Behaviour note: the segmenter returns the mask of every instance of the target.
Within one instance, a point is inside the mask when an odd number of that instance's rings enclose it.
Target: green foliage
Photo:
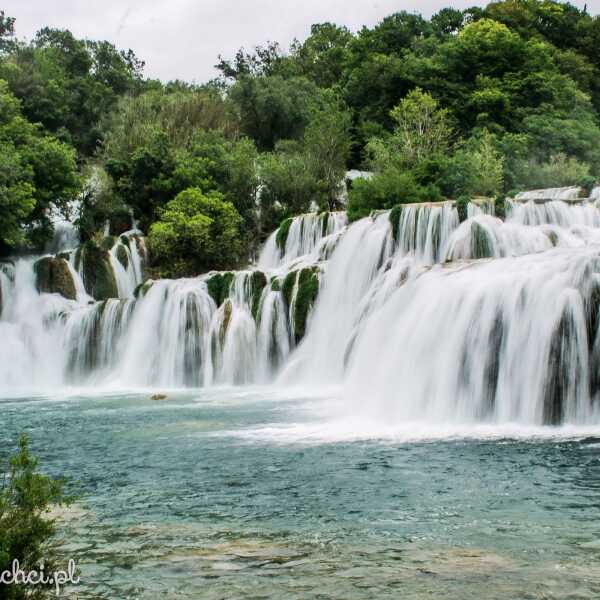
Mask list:
[[[82,240],[85,241],[93,237],[96,232],[103,229],[106,222],[109,222],[109,231],[111,235],[118,235],[132,228],[131,209],[115,194],[113,182],[106,171],[101,165],[94,164],[85,169],[84,176],[87,182],[83,192],[81,206],[76,222]]]
[[[315,112],[306,128],[304,136],[304,147],[311,170],[316,179],[320,197],[319,205],[330,210],[337,208],[339,194],[352,144],[351,130],[351,114],[332,99],[329,103]]]
[[[536,161],[528,161],[521,177],[522,186],[531,189],[557,187],[574,185],[578,185],[583,179],[589,176],[590,169],[589,165],[562,153],[552,156],[548,162],[540,163]]]
[[[105,117],[102,124],[104,133],[103,153],[112,160],[126,161],[130,155],[141,148],[151,146],[156,138],[158,132],[162,133],[167,146],[177,148],[188,148],[199,130],[219,130],[226,131],[234,126],[229,119],[225,102],[215,89],[177,89],[173,91],[162,88],[155,90],[151,90],[138,96],[125,96],[120,99],[116,110]]]
[[[488,131],[484,130],[468,140],[463,146],[459,148],[450,161],[447,173],[444,178],[446,186],[455,194],[463,194],[471,196],[494,196],[503,189],[503,179],[504,159],[495,146],[493,137]]]
[[[131,50],[127,52],[118,51],[111,43],[78,40],[67,30],[44,28],[39,32],[30,44],[14,43],[4,61],[0,62],[0,78],[6,79],[12,92],[22,101],[24,114],[29,121],[42,123],[45,129],[72,144],[84,155],[89,156],[94,152],[101,136],[99,126],[100,119],[114,108],[120,95],[136,91],[140,85],[143,63],[137,59]]]
[[[68,503],[69,499],[64,495],[62,482],[41,474],[37,471],[38,461],[30,454],[28,438],[23,435],[19,441],[19,451],[11,459],[3,481],[0,486],[0,572],[12,570],[12,560],[18,560],[21,569],[25,571],[38,570],[42,562],[46,573],[51,573],[58,565],[56,544],[53,540],[56,530],[56,522],[47,514],[52,506]],[[53,596],[54,585],[29,587],[17,585],[5,585],[0,583],[0,597],[9,600],[17,600],[27,598],[44,598]]]
[[[595,177],[590,175],[586,175],[581,177],[577,184],[582,188],[583,192],[586,196],[589,196],[594,188],[598,185],[598,179]]]
[[[91,240],[108,219],[112,235],[120,235],[130,224],[130,206],[143,231],[153,230],[156,245],[167,250],[181,242],[178,228],[163,221],[167,205],[183,191],[196,187],[206,195],[219,192],[241,217],[232,255],[250,257],[280,221],[309,210],[338,209],[339,187],[347,167],[372,169],[376,175],[370,181],[357,181],[350,193],[349,216],[353,220],[402,203],[481,195],[499,197],[512,189],[585,183],[586,190],[600,173],[600,19],[567,3],[550,0],[502,0],[464,11],[446,7],[429,20],[402,10],[356,33],[332,23],[314,24],[306,41],[294,41],[287,52],[276,43],[237,52],[233,60],[218,59],[222,78],[203,86],[142,80],[142,64],[131,51],[121,52],[108,42],[80,40],[68,31],[45,28],[29,43],[14,36],[14,20],[0,12],[0,78],[8,82],[0,85],[0,244],[2,253],[22,244],[41,246],[51,233],[49,216],[58,209],[65,211],[79,188],[76,168],[93,160],[101,184],[86,190],[78,220],[82,240]],[[209,252],[200,266],[195,260],[162,261],[163,272],[190,272],[236,263],[225,250],[226,261]],[[213,245],[207,222],[196,214],[195,235],[200,246]]]
[[[424,186],[417,183],[414,176],[411,172],[401,172],[394,170],[388,170],[369,179],[360,178],[354,181],[353,186],[350,192],[347,211],[349,220],[354,221],[369,215],[373,210],[390,209],[396,205],[418,202],[435,201],[441,200],[439,189],[432,185]]]
[[[352,34],[347,28],[337,26],[331,23],[312,24],[310,36],[303,43],[291,48],[293,59],[302,74],[311,80],[319,87],[327,88],[335,86],[343,76],[344,68],[350,56],[350,43],[353,38]]]
[[[318,89],[314,83],[303,77],[294,77],[287,79],[279,75],[251,77],[247,76],[239,79],[229,92],[229,96],[239,116],[242,132],[254,140],[259,150],[272,150],[279,139],[300,139],[310,119],[319,95]]]
[[[159,220],[151,226],[148,239],[150,250],[162,275],[172,277],[196,275],[212,268],[226,269],[236,266],[240,258],[240,235],[239,230],[242,220],[234,205],[224,199],[224,195],[216,191],[204,193],[198,188],[190,188],[180,193],[161,210]]]
[[[77,175],[74,150],[51,136],[44,135],[38,126],[28,122],[22,115],[19,101],[10,92],[6,83],[0,80],[0,240],[10,248],[27,242],[41,244],[50,237],[51,229],[48,213],[55,208],[66,211],[69,201],[73,199],[80,189],[80,181]]]
[[[267,232],[273,230],[281,220],[287,216],[308,212],[312,200],[316,198],[319,190],[319,182],[316,175],[311,168],[311,164],[299,143],[295,142],[280,143],[276,145],[276,152],[263,153],[260,158],[259,171],[262,185],[260,196],[261,218],[261,230]]]
[[[395,125],[392,135],[386,138],[378,138],[371,140],[367,146],[367,152],[371,154],[371,163],[376,170],[381,171],[391,168],[412,168],[417,166],[434,155],[442,154],[448,150],[452,133],[448,118],[448,111],[439,107],[437,101],[428,93],[417,88],[409,93],[390,113]]]

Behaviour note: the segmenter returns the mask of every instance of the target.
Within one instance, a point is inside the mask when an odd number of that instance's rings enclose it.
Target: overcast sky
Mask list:
[[[145,75],[166,80],[177,78],[201,83],[217,75],[214,66],[219,54],[230,58],[241,45],[248,49],[271,40],[285,47],[295,38],[304,39],[308,34],[312,23],[331,21],[357,31],[362,25],[372,26],[385,16],[399,10],[419,12],[428,17],[446,5],[461,8],[487,4],[476,0],[51,0],[4,0],[0,5],[7,15],[16,17],[16,31],[19,38],[31,38],[36,31],[44,26],[69,29],[78,37],[107,40],[122,48],[132,48],[146,63]],[[588,12],[600,13],[600,0],[587,0]],[[586,0],[570,0],[582,9]]]

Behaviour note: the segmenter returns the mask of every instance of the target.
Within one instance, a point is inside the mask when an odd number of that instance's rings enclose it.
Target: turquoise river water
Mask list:
[[[20,431],[27,433],[46,473],[66,476],[78,501],[60,515],[65,559],[75,558],[81,572],[81,584],[67,592],[77,598],[195,598],[478,599],[588,599],[600,597],[600,428],[532,428],[486,425],[469,426],[410,424],[394,427],[380,423],[356,422],[341,415],[330,398],[265,388],[220,388],[170,393],[167,401],[152,401],[149,393],[66,393],[60,397],[1,398],[0,457],[3,461],[14,448]]]

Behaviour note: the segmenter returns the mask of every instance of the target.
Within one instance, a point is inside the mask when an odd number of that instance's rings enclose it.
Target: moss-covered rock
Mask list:
[[[274,275],[271,279],[271,287],[272,291],[281,291],[281,283],[279,279],[275,276]]]
[[[67,262],[63,258],[45,257],[38,260],[34,265],[34,270],[36,278],[36,286],[39,292],[52,293],[59,293],[64,297],[71,300],[75,300],[77,295],[76,290],[75,283]]]
[[[92,240],[85,243],[81,248],[80,258],[81,262],[83,277],[83,282],[87,293],[97,300],[105,300],[111,298],[118,298],[118,289],[115,274],[110,261],[109,253],[106,249],[99,246]]]
[[[282,284],[281,289],[283,296],[284,301],[289,310],[289,308],[292,302],[294,291],[295,286],[298,274],[298,271],[290,271],[285,277]]]
[[[468,205],[470,201],[468,196],[463,195],[459,197],[456,201],[455,205],[458,213],[459,220],[462,224],[468,217]]]
[[[330,212],[324,212],[320,214],[321,224],[321,234],[323,237],[327,234],[327,230],[330,216]]]
[[[250,289],[251,308],[252,314],[255,320],[257,319],[259,311],[261,298],[263,291],[267,284],[267,276],[261,271],[254,271],[250,277],[250,283],[251,291]]]
[[[130,247],[130,239],[128,236],[122,235],[121,235],[119,239],[122,244],[127,247]]]
[[[494,253],[493,248],[493,243],[488,232],[482,225],[475,221],[473,221],[471,225],[471,257],[475,259],[482,258],[488,258],[493,257]]]
[[[400,225],[401,218],[403,209],[403,205],[396,205],[390,210],[389,217],[392,233],[393,238],[396,243],[399,241]]]
[[[277,231],[276,238],[276,243],[278,247],[282,252],[285,248],[289,232],[293,219],[291,218],[287,218],[281,223]]]
[[[306,326],[309,312],[313,305],[317,297],[319,289],[319,269],[315,267],[313,268],[304,268],[298,273],[297,290],[293,305],[294,307],[293,313],[294,331],[297,343],[304,337],[306,330]]]
[[[117,259],[123,267],[127,270],[129,263],[129,256],[127,250],[125,246],[121,244],[117,245],[116,255]]]
[[[213,299],[217,307],[219,307],[229,295],[232,283],[235,276],[233,272],[217,272],[209,277],[206,281],[209,293]]]
[[[503,220],[505,219],[506,215],[506,198],[503,196],[498,196],[494,201],[494,212],[495,216]]]
[[[102,249],[109,251],[112,249],[115,243],[116,239],[114,236],[109,235],[104,237],[99,244]]]
[[[227,332],[228,328],[230,324],[233,311],[233,305],[230,299],[226,299],[224,303],[222,308],[223,312],[223,318],[220,330],[219,331],[219,336],[221,347],[223,346]]]
[[[148,279],[143,282],[137,285],[134,290],[133,294],[136,299],[140,299],[144,297],[148,292],[154,283],[155,283],[153,279]]]

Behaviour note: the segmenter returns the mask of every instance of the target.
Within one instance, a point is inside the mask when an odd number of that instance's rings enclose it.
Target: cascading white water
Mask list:
[[[522,421],[528,423],[588,422],[597,418],[600,384],[600,346],[598,306],[600,302],[600,212],[594,202],[541,201],[567,193],[546,190],[507,202],[507,219],[495,218],[492,203],[469,204],[466,221],[461,223],[453,203],[406,205],[400,210],[380,213],[347,226],[345,214],[304,215],[291,221],[283,244],[277,245],[277,232],[270,237],[259,260],[259,269],[150,283],[133,299],[133,289],[142,279],[143,251],[134,233],[118,240],[109,250],[121,298],[93,304],[76,278],[77,300],[36,292],[31,259],[0,269],[0,375],[7,386],[55,387],[71,383],[154,386],[237,384],[276,381],[307,385],[341,384],[345,406],[355,413],[390,419]],[[319,286],[316,304],[312,307],[300,280]]]
[[[109,259],[115,275],[118,290],[119,298],[131,298],[135,289],[143,280],[143,264],[146,255],[146,251],[143,239],[140,231],[134,229],[123,234],[117,239],[109,252]]]
[[[571,187],[550,188],[526,191],[519,193],[514,200],[523,202],[545,200],[574,200],[580,197],[581,188],[574,186],[569,186]]]
[[[347,225],[347,217],[345,212],[313,213],[298,216],[292,219],[283,248],[278,245],[277,238],[277,230],[269,237],[259,259],[258,268],[265,270],[272,269],[285,265],[298,258],[308,257],[309,262],[328,257],[335,243],[337,236]]]

